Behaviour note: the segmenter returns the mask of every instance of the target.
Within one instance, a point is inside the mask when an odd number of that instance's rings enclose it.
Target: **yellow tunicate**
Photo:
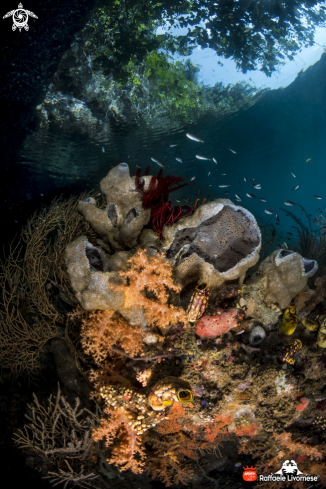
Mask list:
[[[293,304],[291,304],[284,312],[280,329],[281,332],[289,336],[293,334],[295,331],[298,323],[298,319],[296,314],[296,310]]]
[[[310,331],[317,331],[319,327],[319,325],[318,321],[307,318],[305,318],[301,320],[302,324]]]

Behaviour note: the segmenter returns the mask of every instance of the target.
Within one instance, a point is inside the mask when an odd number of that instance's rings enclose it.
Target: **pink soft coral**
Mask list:
[[[122,471],[130,469],[135,474],[143,472],[144,462],[144,449],[141,445],[141,439],[136,432],[129,424],[130,420],[126,411],[122,408],[118,408],[112,411],[108,409],[103,410],[111,417],[107,420],[102,418],[100,426],[92,432],[93,439],[97,442],[104,438],[106,447],[110,448],[111,457],[107,460],[109,464],[113,464],[119,466]]]
[[[126,279],[127,284],[114,286],[114,291],[123,291],[125,295],[125,301],[124,305],[127,309],[133,306],[138,306],[142,308],[149,325],[154,326],[158,326],[163,332],[172,324],[179,322],[186,322],[186,316],[184,311],[180,308],[168,304],[169,295],[168,291],[171,290],[177,292],[181,289],[174,284],[172,277],[172,267],[162,252],[149,259],[144,250],[138,250],[136,254],[128,260],[129,270],[125,272],[119,272],[120,276]]]

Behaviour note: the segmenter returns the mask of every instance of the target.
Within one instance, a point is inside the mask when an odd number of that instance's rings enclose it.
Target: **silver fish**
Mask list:
[[[320,200],[323,198],[321,196],[313,195],[316,199]]]
[[[180,203],[181,201],[176,199],[176,202]]]
[[[296,206],[296,204],[291,201],[284,201],[284,205],[291,206]]]
[[[246,193],[246,195],[250,198],[256,198],[256,196],[252,195],[254,194]]]
[[[236,154],[236,151],[232,150],[234,149],[229,148],[230,151],[234,154]]]
[[[183,163],[182,159],[180,158],[175,158],[176,160],[177,161],[181,163]]]
[[[220,187],[218,188],[224,188],[232,186],[229,184],[222,184],[218,186]]]
[[[175,147],[178,145],[176,144],[172,144],[171,143],[170,148]]]
[[[295,178],[296,178],[296,175],[291,171],[292,176]]]
[[[191,178],[190,181],[190,182],[195,180],[196,178],[196,176],[195,176]]]
[[[104,153],[105,151],[104,145],[102,148],[102,152]]]
[[[225,176],[226,176],[226,173],[223,173],[220,175]]]
[[[242,201],[242,199],[239,195],[235,194],[235,199],[238,201]]]
[[[266,202],[266,199],[260,198],[259,199],[260,201],[265,202]]]
[[[205,160],[210,161],[210,158],[204,157],[206,156],[199,155],[195,155],[197,159],[201,160]]]
[[[196,142],[199,142],[204,143],[204,141],[197,137],[189,133],[186,133],[186,136],[190,139]]]
[[[251,185],[256,189],[261,189],[261,184],[254,184],[256,185]]]
[[[161,163],[156,159],[152,157],[151,156],[151,160],[158,165],[162,167],[164,167],[166,166]]]
[[[295,186],[292,190],[293,191],[297,190],[299,187],[299,185]]]
[[[275,212],[269,209],[265,209],[264,212],[269,215],[271,215],[275,213]]]
[[[277,213],[275,215],[277,222],[279,222],[279,217]]]
[[[247,178],[245,177],[243,177],[244,181],[247,182]]]
[[[212,158],[213,162],[216,164],[218,164],[217,160],[214,158]]]
[[[209,172],[207,176],[209,176],[211,172]]]

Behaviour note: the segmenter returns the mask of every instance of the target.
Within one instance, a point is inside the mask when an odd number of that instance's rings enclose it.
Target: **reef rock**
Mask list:
[[[247,303],[247,307],[246,316],[261,322],[264,326],[268,327],[277,322],[282,310],[288,307],[294,297],[306,287],[308,279],[316,273],[318,266],[316,261],[303,258],[301,255],[293,251],[284,249],[278,249],[266,258],[260,265],[257,271],[252,278],[246,285],[244,292],[244,297]]]
[[[103,209],[97,208],[95,199],[89,197],[79,202],[78,206],[78,210],[89,223],[96,234],[100,236],[102,240],[110,245],[115,251],[119,251],[133,248],[137,244],[138,238],[144,226],[149,222],[150,216],[150,210],[142,208],[142,196],[136,191],[134,178],[130,178],[129,168],[127,163],[121,163],[115,167],[100,181],[100,188],[106,199],[106,207]],[[151,177],[143,177],[148,180]]]
[[[249,267],[254,266],[258,260],[261,246],[261,233],[254,217],[247,209],[234,205],[229,199],[218,199],[202,205],[192,215],[179,220],[174,224],[163,227],[161,248],[165,253],[173,266],[176,283],[183,288],[191,282],[206,283],[213,297],[226,281],[238,279],[241,284]],[[146,244],[155,245],[151,232],[139,238]]]

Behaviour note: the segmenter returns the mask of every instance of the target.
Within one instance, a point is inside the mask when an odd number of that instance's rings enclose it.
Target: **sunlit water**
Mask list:
[[[162,125],[157,129],[144,124],[126,126],[116,123],[107,127],[107,138],[92,138],[69,134],[50,128],[43,139],[37,139],[32,135],[28,136],[16,165],[21,176],[13,184],[12,193],[21,204],[32,199],[47,203],[56,195],[78,193],[95,188],[112,167],[123,161],[129,163],[131,175],[135,174],[138,167],[145,169],[149,164],[153,175],[161,168],[152,161],[151,156],[165,165],[164,173],[182,177],[189,185],[170,196],[175,204],[206,197],[209,201],[219,197],[229,198],[234,202],[247,208],[254,214],[260,225],[272,224],[278,232],[275,244],[297,239],[295,232],[290,228],[294,223],[279,207],[303,216],[300,206],[286,207],[283,201],[291,201],[304,207],[309,214],[316,217],[324,210],[326,171],[325,159],[326,149],[326,127],[324,110],[326,99],[324,80],[326,62],[323,58],[306,77],[304,81],[296,81],[289,87],[268,93],[252,107],[228,117],[220,118],[208,115],[194,125],[171,130]],[[185,136],[188,131],[202,139],[204,143],[193,142]],[[212,160],[203,161],[196,158],[196,153]],[[255,189],[251,184],[261,184],[261,189]],[[267,215],[264,210],[272,210],[275,214]],[[256,198],[247,197],[247,193],[253,194]],[[235,200],[236,193],[243,201]],[[225,183],[231,187],[220,188]],[[175,158],[180,158],[183,163],[178,162]],[[218,164],[213,163],[212,158],[217,160]],[[294,236],[285,234],[292,231]],[[314,195],[322,197],[319,201]],[[298,185],[298,190],[291,190]],[[266,203],[258,199],[265,199]]]

